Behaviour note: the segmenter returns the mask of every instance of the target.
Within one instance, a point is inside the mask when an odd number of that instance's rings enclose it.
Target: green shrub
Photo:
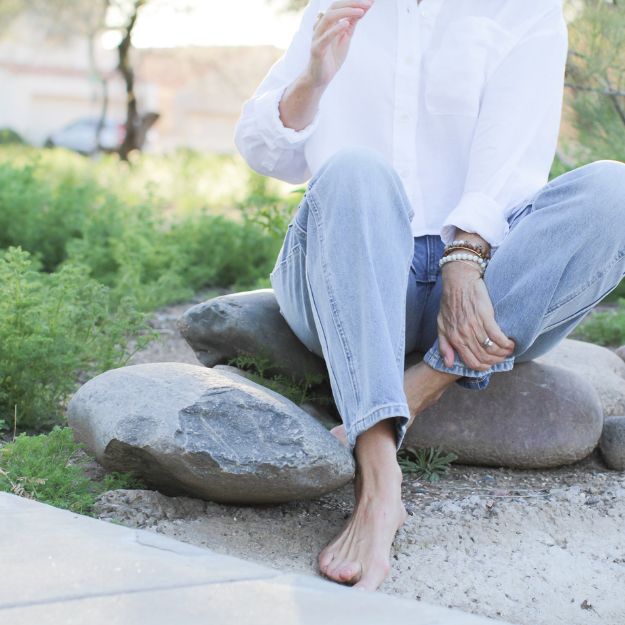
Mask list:
[[[592,311],[574,331],[573,336],[600,345],[616,347],[625,344],[625,299],[621,298],[618,303],[618,309],[614,311],[596,312]]]
[[[0,163],[0,248],[6,248],[10,246],[20,246],[38,258],[46,271],[52,271],[66,258],[65,245],[70,238],[79,236],[91,206],[98,201],[96,190],[87,184],[78,185],[63,183],[56,185],[39,178],[35,163],[19,168],[6,163]]]
[[[116,298],[132,295],[138,307],[144,311],[191,297],[199,288],[215,286],[238,290],[268,286],[268,278],[286,230],[286,221],[297,198],[282,199],[265,179],[253,173],[243,180],[242,189],[249,188],[248,199],[235,200],[228,217],[204,206],[183,211],[172,211],[155,192],[152,184],[141,194],[135,191],[130,198],[120,196],[118,187],[105,188],[97,178],[106,178],[99,169],[107,171],[114,166],[108,158],[101,164],[78,159],[75,155],[66,155],[66,160],[50,159],[35,151],[23,153],[13,162],[0,158],[0,247],[20,246],[41,261],[43,270],[51,272],[69,259],[86,266],[91,277],[109,287]]]
[[[0,259],[0,418],[11,423],[16,409],[19,428],[42,428],[58,422],[62,413],[62,402],[80,380],[125,363],[130,355],[127,351],[127,337],[141,333],[147,323],[144,315],[136,311],[132,300],[127,298],[112,307],[109,289],[88,277],[86,268],[75,264],[66,264],[51,275],[37,270],[36,263],[28,253],[18,248],[10,248]],[[139,337],[136,349],[144,347],[155,335],[147,333]]]
[[[87,476],[84,469],[85,460],[80,458],[83,445],[74,441],[72,429],[55,426],[48,435],[29,436],[22,434],[16,437],[14,441],[0,447],[0,491],[9,492],[55,506],[84,514],[90,513],[97,496],[104,491],[121,488],[144,488],[143,484],[131,474],[114,472],[106,474],[102,481],[94,481]]]
[[[0,128],[0,145],[14,144],[19,145],[23,145],[26,143],[22,137],[17,132],[12,129],[8,128]]]

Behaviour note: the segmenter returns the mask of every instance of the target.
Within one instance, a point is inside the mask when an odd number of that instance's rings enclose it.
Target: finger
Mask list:
[[[450,368],[453,366],[455,359],[455,354],[453,348],[447,339],[443,334],[439,334],[439,350],[443,358],[446,367]]]
[[[369,8],[373,3],[373,1],[370,2],[366,0],[343,0],[334,2],[328,7],[327,11],[348,7],[352,7]]]
[[[485,330],[481,330],[480,333],[475,335],[475,341],[471,343],[472,352],[482,365],[490,367],[504,360],[507,356],[507,352],[503,352],[502,355],[496,354],[491,350],[495,349],[495,344],[487,349],[483,344],[483,339],[481,338],[486,336]]]
[[[508,351],[499,347],[495,342],[487,348],[484,344],[485,337],[491,338],[480,319],[478,320],[479,328],[475,333],[470,341],[471,350],[476,358],[484,365],[489,367],[501,362],[510,355]]]
[[[345,18],[358,19],[364,16],[366,10],[361,7],[349,7],[341,9],[326,11],[320,19],[318,19],[314,26],[314,32],[317,34],[323,34],[326,30],[334,25],[338,20]]]
[[[490,365],[496,364],[509,356],[508,350],[502,348],[494,342],[490,345],[488,347],[484,345],[486,338],[490,338],[490,334],[486,329],[481,319],[479,321],[479,328],[475,333],[475,347],[473,350],[476,356],[481,361]]]
[[[451,343],[458,353],[460,358],[467,368],[481,371],[490,368],[489,364],[483,362],[478,355],[479,353],[479,347],[474,335],[471,337],[469,333],[459,334]]]
[[[317,40],[317,50],[323,51],[330,42],[340,33],[348,30],[350,24],[349,19],[343,18],[322,34]]]
[[[487,336],[502,350],[509,356],[511,351],[513,351],[515,347],[515,343],[505,335],[493,317],[490,316],[483,320],[484,328]]]

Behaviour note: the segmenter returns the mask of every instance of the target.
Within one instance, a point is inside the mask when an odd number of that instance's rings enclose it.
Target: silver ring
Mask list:
[[[493,342],[488,336],[482,341],[482,345],[484,348],[488,348],[495,344]]]

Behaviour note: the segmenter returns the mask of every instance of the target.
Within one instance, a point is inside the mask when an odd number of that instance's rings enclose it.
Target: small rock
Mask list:
[[[194,499],[187,497],[168,497],[156,491],[118,489],[111,491],[106,491],[97,498],[93,509],[94,514],[99,518],[105,520],[113,520],[136,527],[144,527],[156,524],[161,521],[172,521],[178,519],[188,519],[195,518],[205,515],[207,503],[199,499]]]
[[[213,501],[236,503],[273,503],[317,497],[344,485],[352,479],[354,471],[353,455],[318,422],[288,399],[265,387],[232,373],[184,363],[152,363],[121,367],[99,375],[82,386],[68,404],[68,419],[77,439],[95,454],[97,460],[108,470],[134,471],[149,485],[168,495],[184,494]]]
[[[608,467],[614,470],[625,471],[625,416],[614,416],[606,418],[603,429],[603,432],[600,441],[600,448],[605,461]]]

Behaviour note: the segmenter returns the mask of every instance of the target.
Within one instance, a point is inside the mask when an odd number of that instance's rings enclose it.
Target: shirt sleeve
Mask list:
[[[440,233],[441,239],[447,244],[454,239],[455,227],[478,234],[494,248],[498,247],[508,232],[507,215],[520,200],[519,193],[530,188],[539,188],[546,183],[556,150],[561,118],[566,58],[568,49],[568,34],[561,7],[543,16],[511,49],[488,79],[482,97],[480,112],[470,150],[469,162],[463,195],[443,224]]]
[[[258,173],[280,179],[292,183],[302,183],[310,178],[311,173],[305,159],[304,150],[305,143],[318,126],[319,120],[319,109],[312,121],[306,128],[299,130],[285,127],[281,120],[278,107],[284,91],[305,69],[309,61],[313,28],[319,8],[320,0],[310,0],[304,11],[299,27],[283,56],[275,62],[251,97],[244,102],[234,133],[234,141],[238,150],[250,167]]]

